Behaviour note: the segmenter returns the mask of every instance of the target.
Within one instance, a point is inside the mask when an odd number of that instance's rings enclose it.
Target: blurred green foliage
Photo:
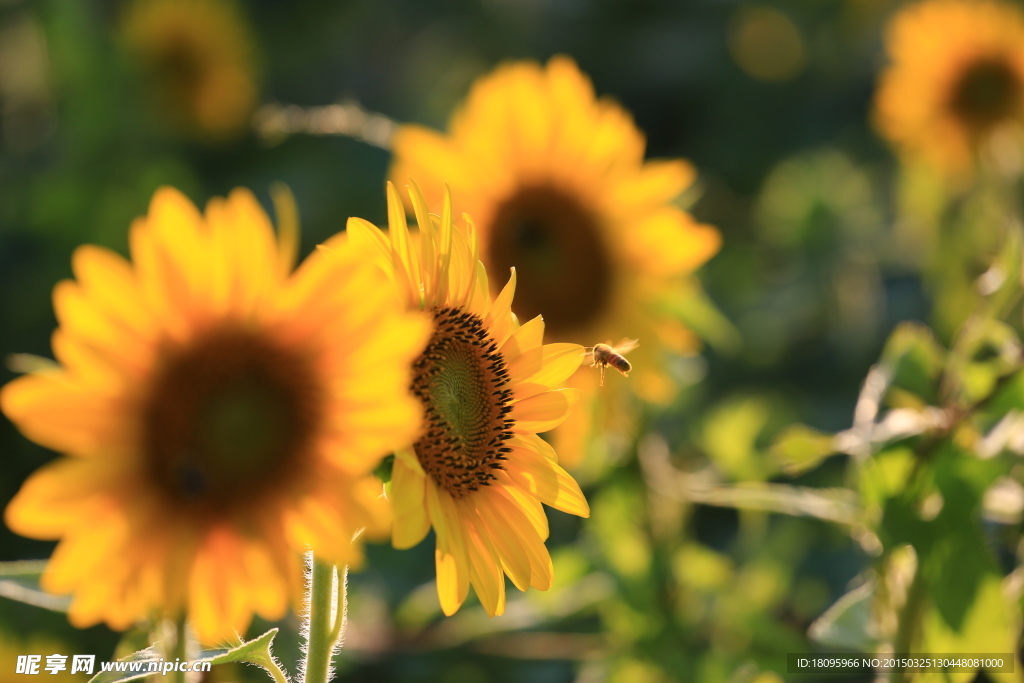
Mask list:
[[[751,4],[534,0],[348,2],[243,3],[259,53],[260,101],[318,105],[350,97],[393,118],[440,126],[474,79],[502,59],[572,54],[599,90],[623,102],[649,137],[649,155],[689,157],[701,171],[695,216],[720,228],[725,246],[701,275],[711,303],[680,291],[679,307],[711,345],[688,373],[699,378],[667,410],[647,412],[624,457],[587,478],[593,517],[583,521],[549,510],[556,583],[548,593],[511,594],[507,615],[491,620],[471,604],[449,620],[441,617],[433,585],[432,539],[402,554],[385,546],[370,547],[367,568],[350,579],[350,626],[338,666],[341,681],[512,681],[773,683],[786,677],[786,653],[830,649],[948,652],[1018,652],[1022,579],[1018,546],[1024,509],[1024,372],[1021,359],[1019,181],[988,177],[966,194],[951,198],[927,169],[899,168],[866,123],[884,21],[893,9],[883,0],[764,3],[775,15],[750,14]],[[348,138],[296,136],[271,144],[251,132],[216,144],[184,134],[163,118],[118,31],[126,2],[69,0],[0,1],[0,352],[49,353],[51,286],[70,274],[70,253],[87,241],[126,252],[128,227],[159,185],[173,184],[200,203],[239,184],[253,188],[269,208],[270,183],[283,180],[294,190],[303,218],[303,255],[356,215],[381,223],[388,153]],[[17,648],[44,641],[107,659],[120,637],[102,627],[77,632],[57,613],[0,598],[0,633],[18,633]],[[0,503],[6,504],[29,473],[52,456],[0,422]],[[53,546],[0,530],[0,561],[45,558]],[[296,617],[279,625],[274,652],[292,673],[300,656]],[[778,49],[781,39],[789,60],[750,75],[747,50]],[[258,669],[216,669],[212,680],[265,680]],[[768,16],[767,44],[742,42],[758,17]],[[250,638],[271,627],[258,622]]]

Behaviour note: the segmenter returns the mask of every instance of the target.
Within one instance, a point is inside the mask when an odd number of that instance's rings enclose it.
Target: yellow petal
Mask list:
[[[345,231],[352,243],[356,244],[368,251],[375,253],[379,258],[382,264],[390,265],[392,261],[392,248],[384,233],[370,222],[360,218],[352,217],[348,219]]]
[[[525,590],[529,587],[531,574],[529,557],[521,544],[508,528],[508,522],[504,520],[486,490],[472,497],[472,503],[476,510],[480,531],[493,542],[505,570],[518,589]]]
[[[467,548],[471,582],[474,587],[484,609],[492,617],[504,612],[505,601],[504,576],[487,535],[479,531],[472,522],[466,522]]]
[[[524,384],[540,387],[554,388],[564,383],[579,367],[585,356],[585,349],[581,345],[560,343],[544,345],[541,349],[541,360],[540,367],[532,368],[530,363],[519,363],[525,358],[529,359],[532,352],[523,355],[509,366],[510,381],[514,384]],[[540,392],[531,388],[517,386],[515,391],[517,399],[523,399]]]
[[[95,461],[75,458],[61,458],[43,466],[28,478],[5,510],[5,521],[8,527],[24,536],[42,539],[55,539],[60,537],[102,503],[102,487],[105,483],[104,470]]]
[[[543,503],[567,513],[589,518],[590,513],[589,506],[577,482],[560,466],[535,450],[514,447],[508,455],[505,471],[514,482],[536,497]]]
[[[388,180],[387,187],[387,206],[392,249],[392,256],[396,272],[405,273],[405,283],[409,289],[406,293],[410,306],[416,308],[420,307],[420,273],[418,259],[412,250],[404,207],[393,184]]]
[[[392,494],[390,498],[393,504],[395,517],[392,541],[394,547],[400,549],[410,548],[418,544],[426,535],[430,528],[430,519],[427,514],[425,495],[426,482],[422,471],[418,473],[407,465],[404,459],[396,457],[393,463],[391,486]]]
[[[509,280],[493,302],[490,310],[485,318],[485,326],[500,347],[504,344],[506,340],[513,331],[510,313],[516,285],[516,270],[512,268]]]
[[[542,316],[538,315],[520,327],[512,333],[500,348],[503,357],[506,363],[510,364],[523,353],[542,346],[545,325]]]
[[[79,455],[94,454],[106,440],[117,414],[107,399],[73,381],[63,372],[45,372],[20,377],[0,388],[0,406],[7,417],[30,439],[53,450]]]
[[[567,388],[538,394],[524,400],[513,403],[513,409],[510,416],[516,421],[512,431],[519,433],[539,433],[555,428],[565,420],[581,398],[582,392],[577,389]]]
[[[429,513],[436,532],[437,544],[435,555],[438,595],[442,610],[449,617],[458,610],[468,595],[469,580],[468,561],[462,530],[450,496],[446,491],[440,489],[428,477],[427,481],[426,494]]]
[[[547,590],[551,585],[553,569],[549,553],[543,542],[546,537],[546,519],[540,511],[540,517],[544,519],[544,534],[539,533],[536,512],[541,507],[534,501],[536,509],[530,506],[523,507],[524,498],[513,496],[510,488],[498,485],[499,494],[492,501],[500,513],[501,518],[505,521],[505,526],[521,543],[529,558],[531,570],[530,585],[541,590]]]

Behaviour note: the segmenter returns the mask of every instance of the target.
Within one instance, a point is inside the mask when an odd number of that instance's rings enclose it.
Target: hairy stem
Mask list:
[[[175,621],[173,629],[173,636],[174,640],[173,645],[166,653],[166,661],[180,660],[184,661],[188,657],[187,648],[187,640],[186,621],[184,616],[179,616]],[[179,671],[170,671],[169,683],[185,683],[186,677],[186,673]]]
[[[335,565],[319,561],[314,556],[313,561],[309,605],[307,645],[304,683],[328,683],[332,658],[335,646],[340,636],[340,624],[343,612],[340,608],[335,611]],[[339,604],[344,601],[344,594],[339,594],[337,598]],[[344,583],[338,586],[339,593],[344,590]]]

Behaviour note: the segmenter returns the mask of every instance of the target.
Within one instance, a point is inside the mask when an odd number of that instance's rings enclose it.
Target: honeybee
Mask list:
[[[591,367],[598,366],[600,371],[600,385],[603,386],[605,370],[606,367],[611,367],[617,370],[624,376],[628,376],[628,372],[632,369],[630,363],[623,357],[638,346],[638,339],[624,339],[614,346],[609,343],[599,343],[592,347],[586,347],[586,357],[591,359]]]

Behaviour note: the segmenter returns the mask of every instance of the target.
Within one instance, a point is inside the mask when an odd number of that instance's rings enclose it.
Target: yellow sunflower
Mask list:
[[[1020,127],[1024,119],[1024,17],[1015,5],[987,0],[927,0],[902,9],[890,23],[886,43],[891,63],[881,75],[876,96],[874,118],[878,130],[905,155],[928,161],[950,175],[964,177],[973,170],[977,152],[998,133],[1008,133],[1002,139],[1020,138]]]
[[[446,182],[478,225],[481,257],[491,272],[504,272],[514,265],[521,277],[515,312],[528,319],[543,313],[549,334],[555,340],[590,344],[630,337],[640,338],[631,384],[646,400],[667,401],[674,387],[665,375],[664,351],[690,352],[696,339],[665,311],[664,300],[719,248],[720,235],[672,203],[694,180],[694,169],[683,160],[644,162],[645,140],[628,113],[612,101],[596,98],[590,81],[569,58],[556,56],[545,67],[531,62],[507,63],[477,82],[451,121],[448,135],[414,125],[402,126],[394,137],[393,179],[420,178],[430,207],[438,205]],[[597,372],[584,368],[571,381],[576,386],[597,389]],[[569,431],[584,433],[587,411],[577,411]],[[580,455],[574,446],[564,455],[575,462]],[[611,379],[606,392],[625,385]]]
[[[131,53],[136,56],[163,113],[181,127],[211,138],[227,138],[242,132],[246,127],[257,97],[254,57],[255,51],[249,28],[240,8],[230,0],[135,0],[129,6],[123,24],[124,40]]]
[[[409,391],[410,361],[423,350],[430,320],[404,312],[385,277],[351,249],[313,255],[292,275],[297,230],[283,230],[280,244],[253,194],[243,190],[210,202],[204,216],[177,190],[160,189],[153,198],[147,217],[136,221],[130,235],[132,262],[96,246],[83,246],[73,254],[75,280],[58,283],[53,296],[59,326],[52,339],[58,366],[15,379],[0,391],[0,408],[28,438],[66,455],[32,474],[6,510],[6,524],[21,535],[60,541],[41,579],[45,590],[74,595],[68,616],[77,627],[104,621],[119,630],[146,616],[188,613],[198,637],[206,643],[246,630],[254,611],[270,620],[280,618],[302,594],[302,552],[309,546],[327,561],[352,564],[361,558],[352,536],[363,526],[386,534],[389,512],[371,472],[386,452],[409,445],[417,434],[421,409]]]
[[[582,362],[585,349],[573,343],[543,344],[545,321],[539,315],[521,326],[510,309],[516,285],[516,274],[492,301],[486,272],[478,257],[478,235],[466,216],[466,229],[452,224],[450,195],[445,196],[443,214],[435,226],[418,189],[409,191],[420,231],[410,236],[401,200],[390,182],[387,193],[390,237],[363,219],[350,219],[345,238],[373,248],[410,311],[425,310],[436,325],[426,348],[413,364],[412,390],[424,406],[424,426],[412,448],[396,452],[390,487],[394,510],[393,546],[406,549],[420,542],[431,527],[435,529],[437,585],[441,607],[447,616],[456,612],[465,600],[471,583],[485,609],[492,616],[505,611],[505,573],[521,591],[531,586],[545,591],[552,583],[552,563],[544,543],[549,530],[542,503],[575,515],[589,516],[589,508],[576,482],[557,463],[556,452],[537,435],[562,423],[579,400],[580,392],[563,384]]]

